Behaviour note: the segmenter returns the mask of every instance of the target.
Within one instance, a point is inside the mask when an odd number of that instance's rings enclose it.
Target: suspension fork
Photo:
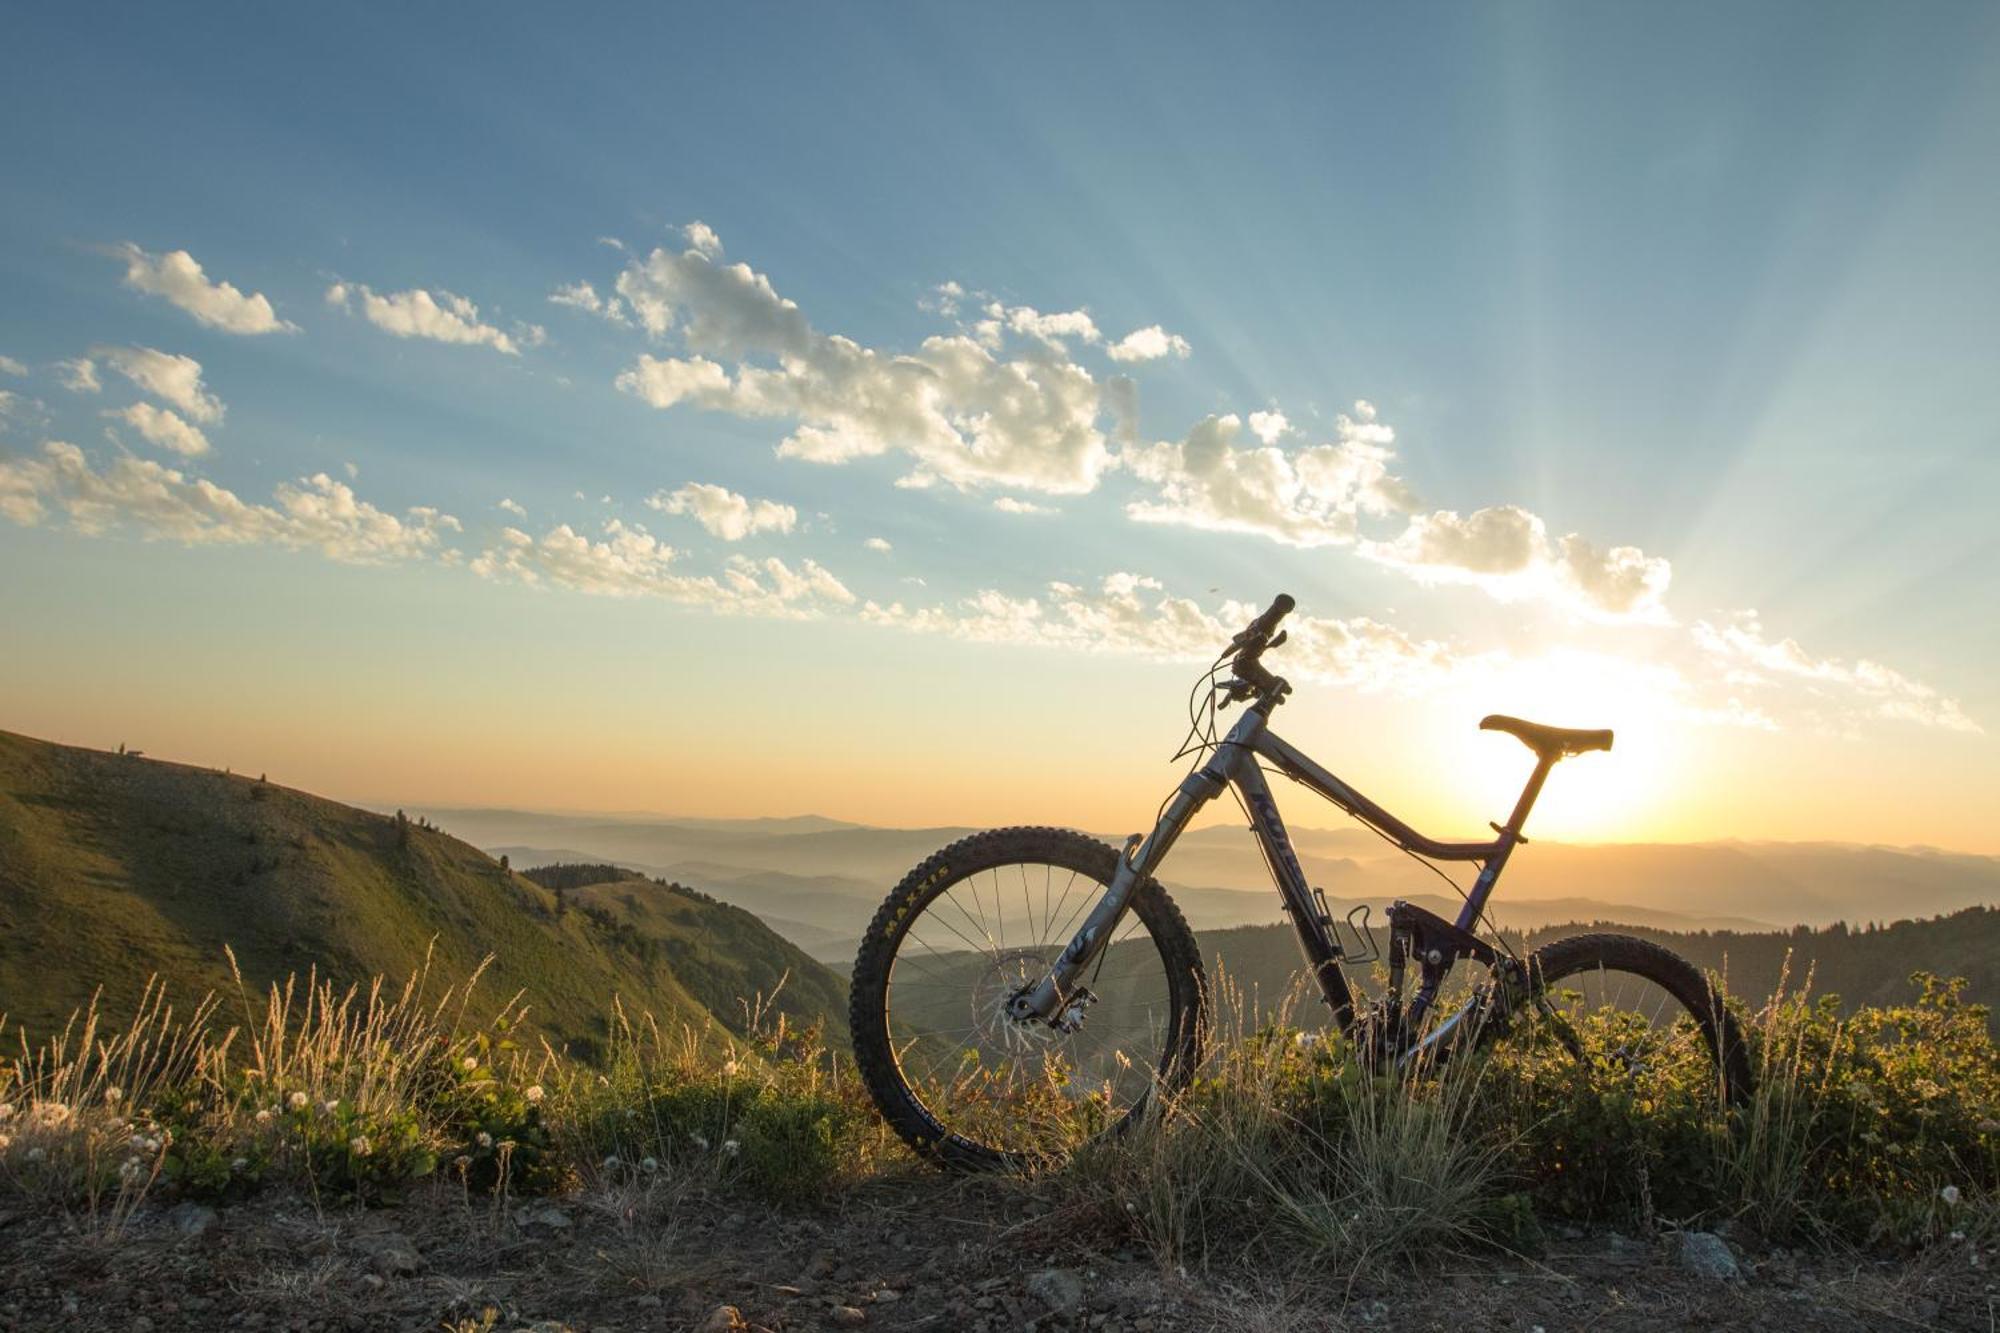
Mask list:
[[[1149,836],[1131,835],[1119,855],[1117,868],[1106,891],[1041,981],[1009,1000],[1008,1015],[1019,1022],[1036,1019],[1052,1023],[1077,993],[1079,980],[1098,959],[1129,908],[1133,894],[1144,884],[1197,812],[1225,790],[1229,765],[1223,761],[1224,747],[1219,747],[1215,758],[1183,780]]]

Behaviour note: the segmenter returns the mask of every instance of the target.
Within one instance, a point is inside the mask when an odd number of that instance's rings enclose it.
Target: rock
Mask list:
[[[902,1293],[892,1288],[885,1288],[874,1292],[872,1300],[877,1303],[885,1303],[899,1301],[902,1297]]]
[[[573,1225],[569,1215],[558,1208],[551,1206],[535,1210],[526,1220],[529,1225],[538,1226],[553,1230],[567,1230]]]
[[[219,1219],[217,1212],[212,1208],[192,1202],[181,1202],[168,1211],[167,1220],[180,1235],[191,1238],[201,1236],[215,1226]]]
[[[423,1268],[423,1260],[413,1244],[400,1235],[391,1233],[370,1247],[369,1260],[375,1272],[385,1278],[405,1278],[415,1276]]]
[[[698,1327],[698,1333],[735,1333],[750,1327],[738,1307],[724,1304],[714,1308]]]
[[[844,1305],[834,1305],[830,1311],[830,1317],[834,1325],[845,1328],[856,1328],[864,1326],[867,1321],[867,1313],[858,1307]]]
[[[1733,1280],[1740,1277],[1740,1270],[1737,1262],[1724,1239],[1710,1232],[1682,1232],[1679,1236],[1677,1258],[1680,1266],[1689,1273],[1714,1280]]]
[[[1033,1273],[1025,1281],[1027,1293],[1037,1299],[1052,1312],[1062,1313],[1072,1311],[1080,1307],[1084,1299],[1084,1285],[1080,1276],[1071,1270],[1052,1268]]]

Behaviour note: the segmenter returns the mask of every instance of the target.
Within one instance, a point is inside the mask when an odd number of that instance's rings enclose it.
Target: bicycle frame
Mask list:
[[[1154,873],[1197,812],[1233,784],[1249,813],[1253,831],[1296,932],[1310,972],[1339,1030],[1352,1035],[1357,1025],[1354,994],[1340,965],[1342,950],[1294,852],[1259,759],[1264,760],[1409,851],[1437,860],[1480,862],[1480,873],[1454,923],[1399,900],[1389,911],[1392,932],[1406,929],[1418,939],[1416,956],[1424,980],[1409,1009],[1409,1028],[1416,1029],[1449,968],[1464,956],[1500,966],[1500,955],[1472,933],[1513,849],[1523,838],[1520,831],[1555,758],[1540,758],[1506,825],[1494,825],[1496,838],[1481,842],[1445,842],[1423,835],[1326,770],[1269,729],[1268,701],[1248,708],[1205,763],[1182,782],[1149,835],[1129,838],[1107,891],[1042,980],[1011,1002],[1016,1019],[1050,1018],[1061,1011],[1123,917],[1133,892]],[[1430,1035],[1423,1047],[1431,1047],[1471,1013],[1477,999]],[[1399,986],[1405,956],[1391,952],[1392,991]]]

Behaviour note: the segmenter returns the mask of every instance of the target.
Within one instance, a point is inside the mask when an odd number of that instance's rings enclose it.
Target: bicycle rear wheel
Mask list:
[[[1198,1058],[1204,988],[1199,948],[1179,911],[1151,879],[1134,893],[1128,913],[1081,984],[1090,997],[1072,1008],[1067,1032],[1040,1021],[1016,1022],[1005,1010],[1011,996],[1040,980],[1103,895],[1117,868],[1116,850],[1076,832],[1018,827],[974,835],[935,854],[911,871],[885,901],[864,938],[851,976],[850,1013],[857,1066],[885,1118],[918,1153],[953,1168],[1021,1168],[1062,1157],[1089,1138],[1127,1126],[1158,1087],[1177,1088],[1190,1076]]]
[[[1737,1020],[1725,1005],[1721,994],[1700,970],[1665,947],[1636,937],[1613,934],[1585,934],[1557,941],[1537,950],[1527,962],[1537,1013],[1525,1025],[1530,1033],[1549,1037],[1597,1079],[1664,1084],[1676,1080],[1692,1083],[1691,1092],[1722,1108],[1742,1103],[1753,1089],[1749,1054]]]

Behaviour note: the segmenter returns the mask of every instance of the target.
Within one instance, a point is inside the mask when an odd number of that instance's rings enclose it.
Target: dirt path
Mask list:
[[[0,1208],[0,1330],[176,1330],[533,1330],[537,1333],[712,1329],[1073,1330],[1131,1333],[1219,1329],[1294,1331],[1342,1329],[1617,1331],[1667,1328],[1788,1330],[1993,1329],[2000,1310],[1994,1254],[1959,1245],[1904,1263],[1847,1255],[1736,1254],[1742,1276],[1726,1280],[1689,1273],[1670,1238],[1642,1241],[1607,1233],[1555,1240],[1541,1257],[1465,1256],[1333,1276],[1305,1276],[1268,1263],[1168,1274],[1137,1248],[1082,1233],[1083,1223],[1017,1187],[922,1177],[857,1188],[827,1211],[780,1212],[658,1184],[528,1203],[503,1212],[444,1192],[426,1193],[392,1209],[319,1209],[307,1198],[274,1196],[214,1211],[187,1205],[142,1212],[117,1236],[14,1204]]]

